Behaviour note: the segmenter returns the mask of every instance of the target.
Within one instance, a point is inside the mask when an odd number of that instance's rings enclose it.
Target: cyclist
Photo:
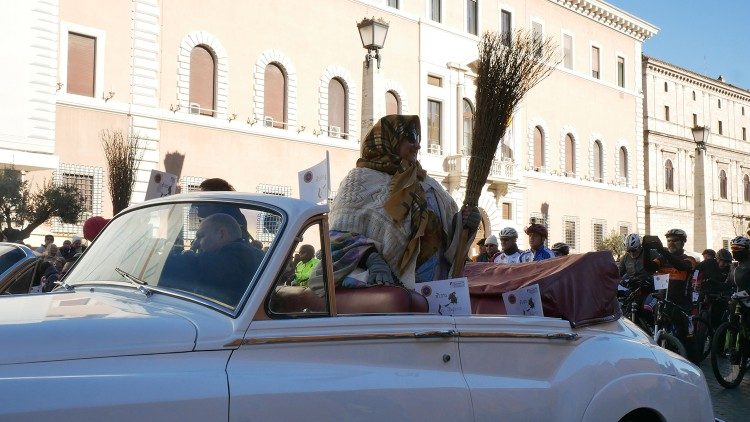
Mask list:
[[[486,238],[484,243],[485,245],[488,257],[488,262],[494,262],[495,258],[501,253],[498,250],[498,241],[495,235],[491,235]]]
[[[750,292],[750,238],[742,236],[736,236],[730,243],[733,258],[738,262],[736,267],[732,269],[728,281],[735,285],[737,292],[746,291]]]
[[[641,244],[641,239],[638,233],[631,233],[624,238],[623,245],[626,253],[620,260],[618,264],[620,275],[626,283],[629,281],[635,281],[642,282],[649,281],[654,271],[659,268],[652,260],[658,256],[650,252],[645,254]],[[649,286],[648,290],[652,290]]]
[[[548,237],[548,232],[547,227],[541,224],[535,224],[530,225],[525,229],[525,233],[529,236],[529,241],[530,249],[523,253],[520,258],[521,262],[528,262],[544,260],[555,257],[554,252],[544,246],[544,244]]]
[[[506,227],[499,232],[499,239],[502,252],[495,256],[494,263],[519,263],[522,252],[518,248],[517,243],[518,233],[513,227]]]
[[[562,242],[558,242],[553,245],[551,249],[554,253],[555,251],[556,256],[565,256],[569,255],[570,249],[570,247],[566,244]]]

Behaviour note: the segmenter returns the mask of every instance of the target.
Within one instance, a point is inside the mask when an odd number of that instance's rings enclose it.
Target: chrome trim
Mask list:
[[[563,333],[501,332],[461,332],[451,329],[446,330],[435,330],[416,332],[384,333],[319,335],[307,336],[292,336],[236,339],[224,345],[224,347],[237,347],[243,345],[255,345],[289,343],[303,343],[337,341],[357,341],[368,340],[401,339],[444,338],[462,337],[467,338],[513,338],[574,341],[581,338],[577,333]]]
[[[523,332],[479,332],[461,331],[459,334],[460,337],[471,338],[520,338],[533,339],[556,340],[563,340],[574,341],[580,339],[579,333],[545,333]]]
[[[248,338],[240,340],[236,340],[225,345],[225,347],[234,347],[239,344],[244,345],[255,345],[268,344],[291,343],[326,342],[331,341],[353,341],[372,340],[395,339],[436,338],[454,337],[456,333],[454,330],[439,330],[437,331],[429,331],[416,333],[412,332],[390,333],[352,334],[321,335],[309,336],[294,336],[278,337],[256,338]]]

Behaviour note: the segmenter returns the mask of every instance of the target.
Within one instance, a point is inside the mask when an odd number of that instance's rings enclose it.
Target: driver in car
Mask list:
[[[243,240],[242,229],[234,217],[223,213],[215,213],[203,220],[197,230],[195,242],[199,248],[172,255],[167,261],[160,285],[196,293],[221,302],[233,307],[237,305],[249,282],[256,271],[263,257],[263,253]]]

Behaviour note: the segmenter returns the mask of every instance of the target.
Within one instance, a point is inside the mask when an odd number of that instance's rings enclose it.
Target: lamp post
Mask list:
[[[385,98],[383,77],[380,72],[381,58],[379,50],[383,48],[390,24],[381,19],[371,18],[364,18],[357,26],[363,46],[367,51],[363,65],[361,132],[363,136],[367,133],[375,121],[385,114]],[[370,66],[373,58],[377,61],[377,66]]]
[[[372,57],[373,59],[372,52],[374,49],[375,53],[374,58],[376,58],[378,70],[380,67],[381,56],[379,54],[379,50],[383,48],[389,27],[388,23],[381,19],[377,19],[373,18],[365,18],[357,24],[363,47],[368,51],[365,58],[366,66],[369,68]]]
[[[693,138],[696,144],[695,157],[693,192],[694,204],[694,233],[693,250],[700,251],[711,247],[712,238],[710,213],[711,207],[711,195],[706,193],[706,187],[713,185],[706,181],[706,170],[709,166],[706,151],[706,144],[710,131],[709,127],[705,126],[696,126],[691,129]]]

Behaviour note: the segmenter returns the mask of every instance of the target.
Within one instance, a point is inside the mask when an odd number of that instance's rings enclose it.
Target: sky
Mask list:
[[[726,82],[750,91],[750,0],[604,0],[613,5],[640,18],[659,28],[658,34],[645,41],[642,51],[647,55],[713,78],[723,75]]]

